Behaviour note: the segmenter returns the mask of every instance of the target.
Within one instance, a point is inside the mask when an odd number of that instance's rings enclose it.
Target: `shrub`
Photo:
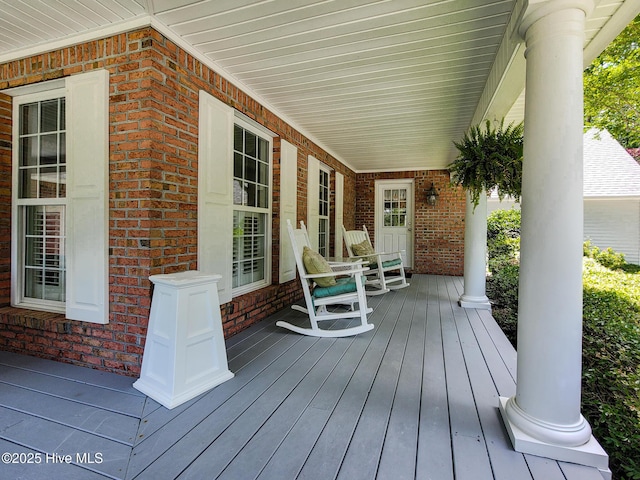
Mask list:
[[[521,214],[520,210],[512,209],[508,210],[496,210],[489,215],[487,221],[487,238],[489,262],[489,270],[493,272],[499,270],[502,265],[510,261],[519,259],[520,243],[520,232]]]
[[[597,263],[592,259],[585,259],[583,306],[583,413],[590,422],[596,436],[610,456],[611,467],[616,479],[640,479],[640,274],[611,270]]]
[[[610,269],[623,269],[627,264],[625,260],[624,254],[615,252],[611,247],[601,251],[597,246],[592,246],[590,241],[588,240],[583,243],[583,255],[595,260],[600,264]]]

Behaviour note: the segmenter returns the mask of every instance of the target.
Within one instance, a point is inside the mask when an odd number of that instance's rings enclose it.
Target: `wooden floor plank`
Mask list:
[[[411,320],[409,335],[386,435],[376,478],[383,480],[407,480],[415,478],[420,412],[420,404],[422,388],[422,375],[424,360],[425,338],[427,311],[426,295],[427,283],[421,276],[411,280],[415,295],[410,300],[412,304]]]
[[[503,372],[493,371],[493,379],[468,319],[467,315],[475,315],[475,311],[467,312],[461,309],[459,313],[454,316],[473,393],[483,433],[487,437],[492,440],[486,443],[493,472],[496,477],[501,478],[509,477],[513,480],[531,480],[531,474],[522,454],[515,452],[512,447],[510,440],[503,426],[498,408],[499,398],[494,382],[496,376],[505,375],[510,379],[505,368]]]
[[[46,420],[15,411],[0,407],[0,438],[19,444],[39,452],[62,455],[71,455],[75,458],[77,454],[92,454],[101,453],[103,460],[101,464],[95,466],[101,473],[123,479],[131,452],[131,447]]]
[[[575,464],[568,463],[564,462],[558,462],[558,464],[566,478],[566,480],[602,480],[602,475],[597,469]]]
[[[322,386],[315,397],[280,444],[260,474],[258,478],[267,479],[296,478],[304,465],[347,386],[373,339],[378,337],[378,332],[384,333],[387,329],[384,319],[389,304],[376,307],[373,313],[369,315],[369,320],[375,323],[376,327],[374,332],[356,336],[344,356]]]
[[[287,370],[287,374],[282,376],[265,390],[261,395],[238,416],[228,428],[221,430],[218,436],[214,436],[217,430],[211,431],[212,441],[208,446],[181,474],[178,478],[203,478],[207,476],[217,478],[222,472],[265,424],[278,408],[282,405],[295,389],[301,385],[321,360],[323,356],[335,342],[335,339],[320,339]],[[326,372],[320,372],[321,377]]]
[[[22,355],[0,351],[0,365],[4,365],[25,370],[61,378],[91,385],[98,386],[103,389],[109,389],[140,397],[146,396],[132,386],[135,379],[130,377],[88,368],[78,368],[77,366],[65,363],[52,361],[26,355]]]
[[[133,445],[140,421],[139,418],[120,414],[69,400],[50,396],[11,385],[3,385],[0,397],[0,405],[19,412],[44,419],[128,445]]]
[[[452,439],[452,447],[454,458],[454,475],[457,480],[485,478],[492,478],[493,474],[489,460],[487,449],[467,372],[462,349],[455,324],[452,302],[458,299],[449,298],[441,303],[441,315],[446,375]],[[444,277],[439,283],[438,288],[443,298],[449,296],[449,284]]]
[[[283,479],[390,479],[601,480],[598,470],[513,452],[497,409],[497,397],[515,394],[516,353],[488,311],[459,308],[457,301],[464,288],[460,277],[414,275],[409,288],[370,298],[372,331],[351,338],[321,339],[302,336],[275,326],[275,321],[283,318],[294,323],[309,323],[305,315],[287,308],[226,340],[228,363],[236,377],[170,411],[131,387],[135,379],[0,351],[0,450],[19,453],[102,454],[101,464],[0,465],[0,478],[137,479],[201,478],[278,480]]]
[[[45,394],[67,399],[71,399],[76,402],[140,418],[145,401],[145,397],[98,386],[79,382],[36,372],[8,366],[4,366],[0,371],[0,383],[5,383]]]
[[[134,453],[149,453],[158,458],[135,478],[145,478],[156,479],[166,475],[174,479],[186,468],[239,416],[274,383],[283,375],[317,342],[317,338],[297,336],[301,338],[266,368],[261,373],[232,396],[224,400],[219,407],[211,409],[207,408],[207,402],[200,401],[197,405],[210,413],[202,420],[201,413],[192,408],[170,422],[158,432],[152,442],[148,441],[141,445]],[[237,374],[234,378],[223,384],[233,386],[235,382],[244,380]],[[216,388],[205,398],[216,398],[221,390]],[[164,440],[162,448],[158,450],[159,440]],[[219,399],[215,399],[214,403],[219,403]],[[161,432],[164,438],[158,437]],[[192,420],[189,416],[193,416],[196,420]],[[166,445],[171,445],[165,451]],[[130,473],[136,473],[134,468]]]
[[[399,313],[399,318],[381,362],[366,402],[348,448],[337,478],[342,480],[357,479],[369,480],[376,477],[390,417],[405,354],[411,323],[407,318],[412,317],[415,303],[415,286],[410,292],[407,288],[407,296]]]
[[[478,310],[478,314],[497,349],[500,354],[514,381],[517,381],[517,354],[515,349],[511,344],[504,333],[493,318],[488,310]]]
[[[24,480],[49,480],[54,479],[77,480],[99,480],[112,479],[113,477],[103,475],[86,468],[73,464],[69,464],[64,461],[57,460],[56,457],[46,455],[45,453],[30,449],[17,444],[0,439],[0,452],[13,454],[10,462],[3,462],[0,468],[1,478],[5,479]]]
[[[143,419],[139,433],[139,443],[141,444],[152,438],[157,447],[159,440],[153,435],[188,410],[191,410],[187,415],[191,424],[181,420],[179,431],[186,431],[209,414],[214,409],[258,375],[290,347],[303,337],[287,336],[281,331],[278,335],[269,335],[269,342],[260,342],[258,347],[250,349],[243,354],[237,356],[230,365],[234,374],[234,378],[218,386],[213,390],[170,410],[163,408],[155,410]],[[136,459],[141,459],[144,455],[145,446],[138,446],[136,450]],[[173,435],[169,435],[167,440],[171,439]]]
[[[227,479],[231,480],[256,478],[263,469],[276,450],[279,445],[315,397],[320,389],[353,342],[353,338],[326,340],[321,341],[332,345],[323,354],[317,363],[313,365],[309,372],[283,401],[274,406],[274,411],[257,430],[254,425],[252,435],[243,444],[233,459],[219,476],[220,480]],[[250,423],[255,423],[256,408],[260,400],[244,413],[244,417],[250,416]],[[222,435],[216,442],[224,445],[226,441]],[[217,448],[214,443],[210,448]]]
[[[442,299],[439,299],[438,281],[436,277],[430,277],[429,281],[427,301],[427,317],[425,347],[423,370],[422,391],[416,471],[416,479],[439,479],[446,480],[453,479],[453,454],[452,450],[447,387],[445,371],[441,318],[440,312]]]
[[[331,479],[336,477],[365,403],[396,324],[408,289],[405,288],[388,294],[391,301],[383,322],[374,329],[374,337],[343,394],[323,430],[300,473],[298,478],[314,479],[318,478]]]

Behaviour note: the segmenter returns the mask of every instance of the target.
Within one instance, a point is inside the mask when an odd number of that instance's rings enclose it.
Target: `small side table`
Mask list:
[[[155,285],[140,377],[132,386],[167,408],[171,409],[232,378],[234,374],[229,371],[223,334],[217,285],[220,275],[204,274],[197,271],[187,271],[182,273],[155,275],[148,277]]]

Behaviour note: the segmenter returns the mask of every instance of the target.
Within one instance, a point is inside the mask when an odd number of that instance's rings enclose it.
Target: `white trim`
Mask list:
[[[40,93],[48,93],[54,90],[60,89],[64,92],[65,85],[66,83],[64,78],[53,80],[12,88],[2,90],[2,93],[14,97],[21,97],[29,95],[34,95]]]
[[[374,223],[375,227],[374,242],[374,248],[378,251],[385,250],[380,241],[381,239],[380,234],[383,227],[383,215],[379,207],[381,203],[381,192],[388,185],[407,185],[410,190],[410,194],[407,198],[407,218],[409,222],[408,229],[408,237],[411,243],[410,247],[410,251],[406,252],[403,261],[405,267],[412,268],[415,262],[415,178],[402,178],[398,179],[383,179],[375,180],[374,185]]]
[[[336,171],[335,174],[335,196],[334,194],[335,202],[334,206],[335,218],[334,257],[342,257],[344,250],[343,228],[344,222],[344,175]]]
[[[19,199],[18,195],[19,175],[19,133],[20,105],[57,98],[66,97],[66,93],[63,82],[56,81],[55,83],[44,82],[37,87],[29,86],[20,90],[21,95],[17,95],[14,90],[15,99],[12,106],[12,162],[11,166],[12,172],[11,229],[11,283],[10,302],[12,306],[59,313],[65,313],[66,308],[64,302],[23,298],[23,293],[20,287],[24,281],[24,266],[21,261],[24,251],[24,239],[21,232],[23,221],[20,214],[20,207],[27,206],[52,205],[65,205],[65,215],[69,214],[66,210],[67,201],[66,197],[59,198]],[[51,90],[46,90],[46,86],[52,86]],[[69,285],[65,284],[65,290]]]
[[[78,44],[96,40],[102,38],[119,34],[145,27],[150,26],[154,23],[151,16],[145,14],[134,18],[110,24],[110,25],[68,36],[62,39],[44,42],[33,46],[0,54],[0,63],[10,62],[53,51]]]

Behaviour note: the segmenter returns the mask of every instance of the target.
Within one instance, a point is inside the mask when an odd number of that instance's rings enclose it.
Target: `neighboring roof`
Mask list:
[[[640,197],[640,165],[611,135],[608,131],[591,128],[583,135],[583,166],[584,180],[583,193],[584,197]],[[494,188],[489,196],[491,200],[498,201],[498,195]],[[511,200],[510,196],[507,200]]]
[[[603,197],[640,196],[640,166],[628,152],[614,139],[608,131],[591,128],[584,135],[584,197]]]

